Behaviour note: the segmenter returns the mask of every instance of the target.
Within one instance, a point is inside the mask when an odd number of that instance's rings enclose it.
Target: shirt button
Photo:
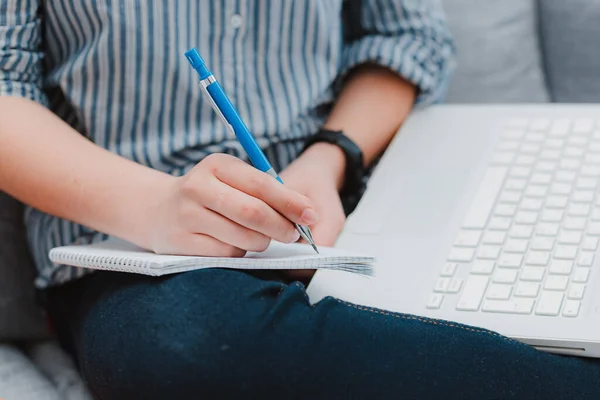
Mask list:
[[[231,17],[230,22],[233,28],[237,29],[241,27],[243,23],[243,18],[242,16],[238,14],[235,14]]]

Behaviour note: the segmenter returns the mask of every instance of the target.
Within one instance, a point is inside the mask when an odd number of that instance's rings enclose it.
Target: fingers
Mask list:
[[[227,162],[223,159],[216,162],[212,165],[212,171],[215,177],[224,183],[250,196],[261,200],[289,220],[296,223],[304,225],[312,225],[317,221],[318,217],[310,200],[282,184],[274,178],[237,159],[238,163],[232,162]]]
[[[177,240],[175,244],[168,254],[175,255],[209,256],[216,257],[243,257],[246,253],[246,251],[222,242],[210,236],[202,234],[186,234]]]
[[[195,221],[195,226],[189,228],[198,233],[208,235],[226,244],[246,251],[261,252],[267,249],[271,241],[270,237],[236,223],[213,211],[208,209],[204,209],[197,218],[201,221]]]
[[[212,193],[206,196],[203,202],[206,208],[213,211],[243,227],[284,243],[290,243],[296,241],[299,235],[292,223],[262,201],[245,193],[235,189],[219,181],[215,181],[208,190]]]

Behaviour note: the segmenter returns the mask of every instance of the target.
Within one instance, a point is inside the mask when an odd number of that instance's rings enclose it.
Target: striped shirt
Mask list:
[[[307,136],[315,133],[324,122],[345,73],[361,63],[373,62],[390,68],[419,88],[418,104],[428,104],[440,100],[445,91],[453,64],[453,45],[439,0],[56,0],[1,0],[0,5],[0,95],[21,96],[41,103],[96,144],[136,162],[175,175],[184,174],[211,152],[224,152],[246,159],[245,154],[236,140],[224,127],[198,89],[196,76],[183,55],[187,49],[197,47],[230,97],[276,169],[280,170],[297,157]],[[36,284],[39,288],[61,283],[81,276],[90,271],[54,265],[48,260],[48,252],[53,246],[103,240],[105,235],[88,228],[29,208],[26,215],[29,242],[39,272]]]

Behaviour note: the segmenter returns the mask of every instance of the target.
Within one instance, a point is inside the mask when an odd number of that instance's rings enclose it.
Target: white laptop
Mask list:
[[[348,220],[337,246],[366,252],[377,257],[376,277],[366,278],[342,272],[318,271],[307,292],[313,302],[330,295],[364,305],[487,328],[553,353],[600,357],[600,257],[598,250],[600,235],[600,105],[554,105],[464,106],[442,105],[415,112],[404,125],[382,158],[370,181],[365,197]]]

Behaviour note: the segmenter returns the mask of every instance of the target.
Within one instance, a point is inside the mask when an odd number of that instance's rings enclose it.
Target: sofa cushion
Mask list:
[[[20,203],[0,192],[0,341],[40,338],[48,336],[43,316],[35,302],[35,293],[33,285],[33,280],[35,276],[35,269],[28,252],[25,231],[22,220],[22,207]]]
[[[12,346],[0,344],[0,398],[5,399],[34,400],[60,400],[61,398],[53,386],[48,380],[25,355],[16,348]]]
[[[600,102],[600,50],[599,46],[600,30],[600,1],[582,0],[539,0],[540,28],[549,87],[553,101],[560,102]]]
[[[443,2],[455,40],[457,51],[458,66],[450,86],[447,98],[447,102],[545,102],[549,100],[542,64],[536,25],[537,17],[536,0],[444,0]]]

